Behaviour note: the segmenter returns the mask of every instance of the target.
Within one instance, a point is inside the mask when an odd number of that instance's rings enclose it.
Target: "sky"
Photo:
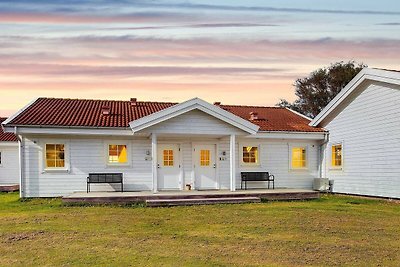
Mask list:
[[[372,67],[392,69],[400,69],[400,0],[367,1],[363,0],[337,0],[333,1],[309,0],[256,0],[250,1],[234,0],[148,0],[81,1],[73,0],[0,0],[0,116],[9,116],[37,97],[52,97],[129,100],[133,96],[140,101],[153,101],[180,102],[197,96],[209,102],[219,101],[225,104],[236,104],[274,106],[282,97],[292,102],[295,98],[293,83],[296,79],[307,76],[312,71],[335,62],[354,60]]]

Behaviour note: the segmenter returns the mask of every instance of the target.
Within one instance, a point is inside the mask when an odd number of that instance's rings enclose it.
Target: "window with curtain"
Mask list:
[[[259,153],[258,148],[257,146],[243,146],[242,149],[242,159],[243,163],[248,164],[258,164],[259,161],[258,156]]]
[[[304,147],[293,147],[292,150],[291,161],[291,165],[293,169],[307,168],[306,148]]]
[[[46,144],[46,148],[45,146],[46,151],[45,156],[46,154],[46,168],[65,168],[65,145],[63,144]]]
[[[127,145],[118,145],[114,144],[108,146],[108,163],[111,164],[124,164],[128,162],[127,155]]]
[[[332,167],[341,167],[343,162],[342,155],[342,144],[334,144],[336,145],[332,145],[332,150],[331,161]]]

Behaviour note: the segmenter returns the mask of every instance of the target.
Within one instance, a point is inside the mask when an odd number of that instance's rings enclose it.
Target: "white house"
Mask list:
[[[16,136],[12,133],[5,133],[0,126],[0,189],[19,184],[19,155],[18,142]],[[5,118],[0,118],[0,124],[7,119]]]
[[[39,197],[64,196],[77,191],[85,191],[88,173],[98,172],[105,173],[116,172],[124,174],[124,190],[135,191],[185,190],[188,184],[195,190],[235,190],[240,188],[240,171],[268,171],[275,176],[276,187],[312,189],[313,179],[320,176],[320,145],[327,140],[327,132],[322,128],[309,125],[309,119],[288,109],[273,107],[239,106],[222,105],[218,103],[211,104],[197,98],[181,103],[141,102],[133,98],[129,101],[115,101],[38,98],[3,123],[6,131],[16,133],[20,139],[21,185],[21,197]],[[119,190],[118,185],[101,185],[93,186],[93,190]],[[248,187],[265,187],[265,183],[251,182]]]
[[[323,145],[323,151],[322,176],[334,180],[333,191],[343,193],[400,198],[400,72],[377,69],[364,69],[344,88],[309,125],[315,127],[322,127],[329,131],[329,141]]]

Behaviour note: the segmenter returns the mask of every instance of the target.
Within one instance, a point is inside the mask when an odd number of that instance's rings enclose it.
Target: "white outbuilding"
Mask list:
[[[400,72],[388,70],[366,68],[359,73],[327,106],[309,125],[315,127],[321,127],[329,131],[329,139],[322,147],[321,176],[334,180],[333,191],[340,193],[386,197],[391,198],[400,198]]]

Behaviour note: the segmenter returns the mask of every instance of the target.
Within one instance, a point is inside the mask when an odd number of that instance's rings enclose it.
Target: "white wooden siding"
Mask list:
[[[236,183],[236,188],[240,188],[240,172],[245,171],[267,171],[275,176],[275,187],[296,188],[300,188],[311,189],[314,178],[318,177],[318,143],[313,141],[306,141],[296,140],[288,142],[289,141],[275,140],[265,140],[251,141],[242,139],[238,141],[237,148],[238,153],[242,153],[239,144],[245,145],[250,144],[256,145],[260,144],[259,160],[260,164],[255,166],[245,166],[240,164],[240,157],[235,158],[237,162]],[[290,146],[301,145],[307,147],[308,168],[303,170],[290,170]],[[261,182],[248,182],[248,188],[265,186],[265,183]]]
[[[325,151],[326,163],[324,167],[323,175],[334,180],[334,192],[400,198],[400,95],[399,87],[389,87],[382,84],[370,84],[355,96],[347,100],[341,112],[324,126],[330,133],[330,141]],[[335,170],[331,169],[331,145],[338,142],[343,142],[343,170]]]
[[[0,184],[19,184],[19,150],[18,145],[12,146],[8,145],[10,144],[3,145],[0,143],[1,160],[0,169]]]
[[[218,119],[199,110],[193,110],[158,124],[145,129],[142,132],[154,133],[175,134],[223,134],[223,135],[232,133],[233,134],[244,134],[243,131],[225,122]]]
[[[147,151],[151,151],[151,143],[149,139],[133,140],[121,140],[121,142],[128,143],[130,148],[131,157],[129,166],[107,166],[104,145],[111,141],[107,140],[91,138],[79,139],[57,139],[57,141],[66,143],[69,147],[70,171],[55,171],[43,172],[43,156],[41,151],[44,144],[51,139],[39,137],[33,138],[26,139],[24,153],[25,164],[24,181],[24,195],[27,197],[43,197],[68,195],[75,191],[86,191],[86,175],[91,172],[120,172],[124,173],[124,189],[128,191],[147,190],[151,190],[152,186],[151,164],[151,160],[146,154]],[[119,185],[96,185],[92,184],[92,190],[110,191],[115,189],[119,190]]]
[[[136,139],[128,140],[121,138],[120,142],[127,143],[131,152],[129,166],[107,166],[105,144],[112,142],[119,142],[112,139],[84,138],[56,139],[57,142],[65,142],[69,146],[70,172],[63,171],[43,172],[43,156],[41,150],[46,142],[51,142],[52,138],[36,137],[25,138],[25,170],[24,174],[25,180],[24,193],[25,197],[44,197],[68,195],[76,191],[86,191],[86,175],[91,172],[124,172],[124,187],[126,191],[152,190],[151,157],[147,156],[146,152],[151,150],[151,143],[149,139]],[[296,172],[289,170],[289,143],[284,141],[269,141],[261,140],[253,141],[260,144],[260,167],[242,167],[239,163],[239,144],[249,140],[238,140],[237,145],[236,166],[237,170],[236,181],[236,187],[240,189],[240,171],[268,171],[276,176],[276,187],[299,188],[311,188],[313,178],[317,176],[318,171],[317,164],[317,144],[310,141],[304,142],[309,148],[309,170]],[[162,138],[158,143],[171,143],[180,144],[182,158],[183,178],[184,184],[192,182],[193,175],[192,150],[194,143],[204,143],[217,144],[217,172],[220,189],[229,189],[230,180],[229,157],[229,137],[220,139],[204,138],[181,138],[172,139]],[[92,191],[108,191],[119,190],[119,185],[112,185],[92,185]],[[266,187],[261,183],[249,183],[248,187]],[[222,152],[226,152],[225,157]]]

